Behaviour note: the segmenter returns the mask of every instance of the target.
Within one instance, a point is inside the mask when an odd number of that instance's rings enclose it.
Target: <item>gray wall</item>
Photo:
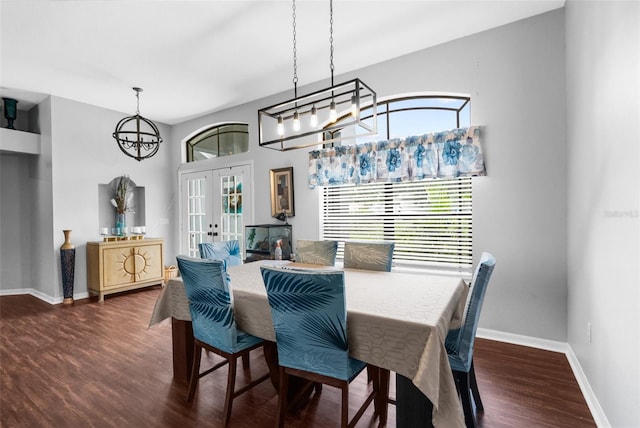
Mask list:
[[[348,74],[336,77],[337,83],[357,76],[376,90],[379,97],[426,91],[463,93],[472,95],[472,124],[482,125],[488,177],[474,179],[474,255],[476,262],[482,251],[490,251],[497,257],[497,265],[486,299],[480,326],[485,328],[566,342],[566,165],[565,124],[564,15],[562,9],[411,54]],[[248,122],[250,129],[250,152],[232,159],[255,159],[255,206],[264,208],[256,213],[255,222],[271,222],[269,210],[269,169],[294,166],[296,217],[291,219],[294,239],[318,237],[318,190],[308,190],[306,174],[308,150],[299,150],[281,153],[257,146],[257,109],[291,97],[290,92],[240,106],[177,125],[173,129],[174,140],[181,140],[203,125],[232,120]],[[233,160],[221,157],[208,164],[221,166]],[[325,87],[329,82],[319,82],[313,88]]]
[[[567,78],[568,204],[568,339],[612,427],[640,427],[640,181],[638,174],[640,135],[640,2],[579,2],[569,1],[566,6]],[[587,337],[588,322],[592,327],[591,342]]]
[[[55,275],[54,265],[55,257],[51,249],[53,208],[51,182],[52,159],[51,140],[51,99],[48,98],[28,113],[31,121],[20,129],[40,132],[41,155],[12,154],[4,152],[0,153],[0,166],[2,170],[0,216],[0,291],[9,293],[20,292],[30,292],[49,302],[54,302],[55,293],[52,280]],[[22,117],[27,117],[27,112],[19,111]]]
[[[172,252],[171,228],[175,226],[172,206],[174,198],[173,174],[166,172],[173,170],[170,153],[162,148],[156,156],[139,162],[122,154],[111,135],[117,122],[129,113],[115,112],[53,96],[52,120],[55,125],[53,136],[53,182],[54,206],[53,229],[54,233],[53,248],[57,249],[64,242],[62,229],[72,229],[72,240],[76,245],[76,291],[82,291],[86,286],[86,242],[100,240],[99,228],[104,225],[99,225],[99,184],[106,184],[119,175],[128,174],[135,183],[146,188],[146,222],[147,236],[165,238],[168,252]],[[161,134],[169,135],[167,126],[158,123]],[[61,286],[57,286],[56,291],[61,293]]]
[[[34,193],[30,176],[31,164],[37,157],[15,154],[4,154],[0,155],[0,192],[2,199],[0,206],[0,280],[0,290],[19,290],[26,284],[31,284],[31,254],[30,247],[26,245],[15,245],[18,243],[31,241],[31,216],[24,214],[32,211]],[[5,225],[12,225],[6,228]]]
[[[32,225],[30,242],[20,241],[19,245],[25,246],[29,245],[32,261],[38,261],[31,264],[31,283],[25,283],[35,290],[38,295],[45,296],[49,299],[55,298],[62,295],[62,291],[58,289],[58,271],[55,267],[60,265],[56,261],[56,252],[52,251],[53,233],[53,221],[54,199],[52,189],[52,157],[53,149],[51,96],[38,106],[39,127],[41,134],[41,154],[34,160],[30,170],[30,185],[29,190],[33,189],[35,193],[32,199],[31,214]]]
[[[158,154],[152,158],[141,162],[126,157],[121,153],[111,135],[117,122],[131,113],[116,112],[57,97],[50,97],[38,106],[39,126],[41,137],[41,155],[33,156],[1,154],[2,178],[2,199],[19,194],[18,204],[1,204],[0,209],[0,228],[2,263],[0,271],[0,290],[32,289],[36,295],[53,303],[62,301],[59,249],[64,240],[62,229],[72,229],[71,240],[76,245],[75,294],[81,297],[87,294],[86,271],[86,242],[100,240],[99,225],[99,185],[108,183],[117,176],[127,174],[140,186],[145,187],[147,233],[149,237],[165,238],[165,264],[175,264],[173,233],[177,212],[174,208],[176,198],[175,172],[178,161],[170,157],[170,131],[168,126],[159,123],[160,133],[167,139]],[[16,254],[25,254],[29,263],[17,263]],[[16,173],[17,180],[5,179],[12,171]]]

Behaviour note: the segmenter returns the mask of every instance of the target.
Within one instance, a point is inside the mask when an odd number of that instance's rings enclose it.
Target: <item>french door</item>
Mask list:
[[[241,250],[244,251],[244,227],[246,218],[250,218],[251,208],[251,165],[241,165],[232,167],[181,174],[180,196],[181,200],[181,253],[194,257],[199,257],[198,244],[206,242],[238,240]]]

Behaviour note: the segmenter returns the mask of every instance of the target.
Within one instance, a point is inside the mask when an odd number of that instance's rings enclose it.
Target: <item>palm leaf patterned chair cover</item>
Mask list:
[[[384,271],[389,272],[392,266],[394,247],[396,245],[392,242],[345,242],[344,247],[344,267],[349,268],[378,271]]]
[[[200,243],[198,246],[200,257],[204,259],[215,259],[224,260],[227,267],[231,266],[242,265],[242,255],[238,240],[231,240],[229,241],[223,241],[208,243]]]
[[[368,364],[349,356],[346,325],[347,321],[346,304],[344,285],[344,271],[316,271],[268,266],[261,266],[261,272],[266,289],[274,326],[282,381],[288,369],[296,369],[295,373],[304,377],[303,371],[323,376],[322,383],[337,384],[328,382],[326,378],[332,378],[343,382],[338,386],[347,391],[343,394],[342,425],[346,426],[348,415],[348,385]],[[286,395],[281,389],[279,398],[279,425],[283,425]],[[366,408],[378,392],[377,376],[373,390],[361,408]],[[360,418],[357,413],[355,419]]]
[[[302,240],[297,240],[296,245],[296,262],[314,264],[326,266],[334,266],[336,257],[338,244],[337,241],[324,241]]]
[[[237,358],[241,356],[248,360],[248,352],[264,345],[264,340],[244,332],[237,328],[233,309],[225,266],[223,260],[214,260],[193,258],[184,256],[177,256],[177,262],[184,284],[185,291],[188,299],[195,341],[194,350],[194,362],[189,384],[188,401],[193,399],[199,378],[229,363],[228,381],[223,420],[225,427],[229,421],[233,398],[268,378],[268,373],[248,383],[245,387],[236,393],[234,389]],[[212,351],[226,359],[209,370],[199,373],[202,348]]]

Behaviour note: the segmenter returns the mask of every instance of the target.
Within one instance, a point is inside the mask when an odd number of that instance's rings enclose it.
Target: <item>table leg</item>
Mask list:
[[[279,378],[278,367],[277,345],[273,342],[266,342],[263,348],[264,355],[270,372],[271,383],[278,392]]]
[[[390,371],[386,369],[379,368],[379,375],[378,386],[379,390],[378,395],[375,399],[377,402],[377,409],[376,409],[379,414],[380,424],[386,424],[387,420],[388,410],[389,385],[390,377]]]
[[[184,383],[188,383],[190,378],[193,363],[194,339],[191,321],[183,321],[172,318],[172,333],[173,367],[173,374],[174,380]]]
[[[428,398],[407,378],[396,373],[396,426],[399,428],[419,426],[433,428],[432,417],[432,404]]]

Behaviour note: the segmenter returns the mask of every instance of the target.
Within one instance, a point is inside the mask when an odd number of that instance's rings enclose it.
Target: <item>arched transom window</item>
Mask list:
[[[203,129],[199,132],[189,138],[186,143],[187,157],[187,162],[192,162],[201,160],[247,152],[249,147],[248,126],[246,123],[238,123],[234,122],[214,125]]]

